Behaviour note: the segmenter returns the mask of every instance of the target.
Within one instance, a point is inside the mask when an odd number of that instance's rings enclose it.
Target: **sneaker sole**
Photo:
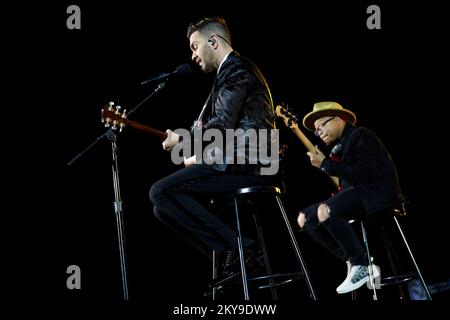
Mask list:
[[[340,294],[344,294],[355,290],[359,288],[369,281],[369,276],[367,276],[365,277],[359,281],[351,285],[346,287],[343,291],[343,289],[340,290],[336,289],[337,293]]]

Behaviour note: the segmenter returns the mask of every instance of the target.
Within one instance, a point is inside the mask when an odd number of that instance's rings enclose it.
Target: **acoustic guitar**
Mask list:
[[[111,102],[101,110],[101,119],[102,123],[105,123],[105,127],[111,127],[112,130],[116,130],[118,129],[120,133],[125,126],[130,126],[132,127],[150,134],[154,137],[162,141],[164,141],[167,137],[167,133],[151,127],[127,119],[126,110],[120,112],[121,106],[114,107],[114,103]]]

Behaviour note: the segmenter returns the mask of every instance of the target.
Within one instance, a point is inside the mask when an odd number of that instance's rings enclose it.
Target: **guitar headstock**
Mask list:
[[[107,106],[104,107],[101,111],[101,123],[105,123],[105,127],[109,127],[113,130],[119,129],[119,132],[121,132],[126,123],[126,108],[122,113],[120,112],[121,106],[117,105],[114,109],[114,102],[109,102]]]
[[[297,116],[291,113],[288,109],[283,106],[285,105],[277,105],[275,110],[275,114],[283,120],[286,125],[287,126],[292,128],[293,126],[297,126],[298,128],[298,120]]]

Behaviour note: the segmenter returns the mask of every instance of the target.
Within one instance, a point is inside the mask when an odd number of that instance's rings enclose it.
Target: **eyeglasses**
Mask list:
[[[315,135],[318,136],[321,134],[319,133],[323,131],[326,124],[330,121],[334,119],[335,119],[335,117],[331,117],[333,118],[330,118],[325,121],[318,126],[314,132]]]

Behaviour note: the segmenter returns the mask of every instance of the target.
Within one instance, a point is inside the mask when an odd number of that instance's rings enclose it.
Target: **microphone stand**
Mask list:
[[[70,166],[79,159],[98,142],[105,137],[112,142],[112,169],[114,193],[115,200],[114,203],[114,210],[115,214],[119,248],[122,281],[123,297],[125,301],[129,301],[128,286],[127,265],[126,261],[125,246],[124,228],[123,209],[123,204],[121,196],[118,170],[117,141],[117,135],[113,132],[116,128],[113,126],[99,137],[80,153],[73,158],[68,162],[68,166]],[[149,99],[166,85],[168,79],[166,79],[158,85],[153,92],[146,97],[127,114],[131,115]],[[111,107],[114,103],[110,103]]]

